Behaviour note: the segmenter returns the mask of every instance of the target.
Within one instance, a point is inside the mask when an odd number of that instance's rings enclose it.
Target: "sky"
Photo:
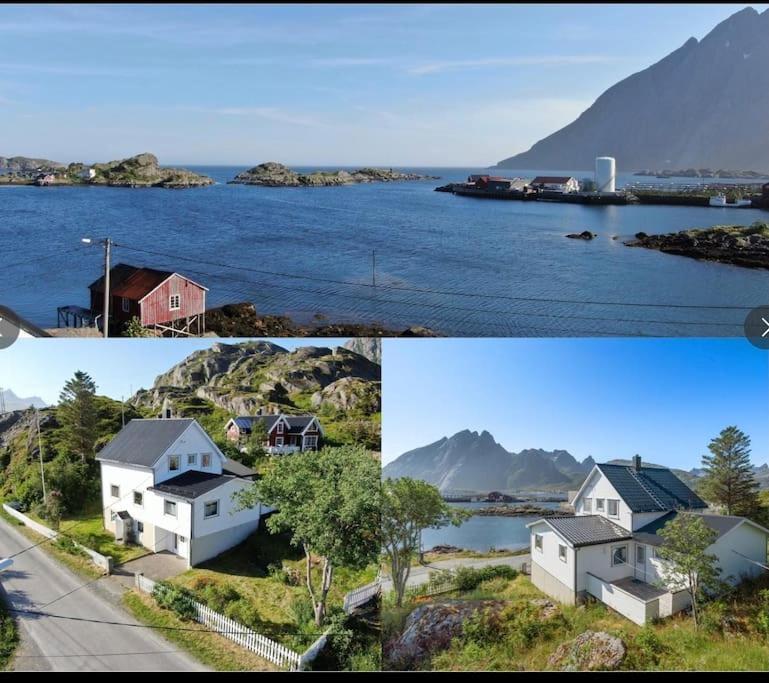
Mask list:
[[[97,393],[118,400],[126,400],[141,388],[150,388],[158,375],[163,373],[195,351],[208,348],[222,340],[214,339],[127,339],[112,338],[106,342],[101,339],[56,338],[47,340],[35,339],[18,339],[13,345],[0,351],[0,387],[11,390],[21,398],[38,396],[51,405],[56,404],[63,385],[78,370],[87,372],[97,384]],[[277,338],[267,340],[290,351],[302,346],[334,347],[343,345],[348,339]],[[228,339],[223,343],[234,344],[245,339]]]
[[[769,355],[741,339],[437,339],[383,340],[383,464],[403,453],[465,429],[489,431],[502,446],[515,453],[525,448],[564,449],[580,460],[591,455],[599,462],[639,455],[648,462],[683,469],[699,467],[709,441],[728,425],[736,425],[752,438],[752,460],[759,465],[769,461]]]
[[[165,164],[250,166],[269,160],[295,165],[485,166],[529,148],[534,142],[572,121],[613,83],[654,63],[693,36],[700,39],[718,23],[746,5],[715,4],[581,5],[86,5],[0,5],[0,155],[41,157],[61,161],[105,161],[151,151]]]

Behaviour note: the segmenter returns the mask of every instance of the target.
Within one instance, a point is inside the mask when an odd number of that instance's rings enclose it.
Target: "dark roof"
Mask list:
[[[255,422],[263,422],[268,432],[280,416],[278,415],[261,415],[257,416],[241,416],[232,418],[240,430],[251,431],[252,427]]]
[[[233,475],[242,478],[246,478],[256,476],[257,472],[237,461],[229,459],[223,464],[222,468],[224,473]]]
[[[573,546],[578,547],[623,540],[628,540],[632,538],[632,534],[616,524],[601,516],[593,515],[580,516],[548,517],[541,520],[549,524]]]
[[[531,182],[531,184],[545,184],[543,183],[561,184],[566,183],[573,178],[570,176],[536,176]]]
[[[188,418],[181,419],[133,419],[97,454],[96,460],[112,461],[148,467],[152,467],[158,460],[195,420]]]
[[[147,489],[150,490],[192,500],[204,494],[217,488],[228,481],[235,479],[232,475],[218,474],[190,470]]]
[[[662,545],[663,539],[657,534],[668,522],[676,518],[679,512],[675,511],[671,511],[648,524],[638,529],[633,535],[634,539],[640,542],[658,546]],[[703,520],[706,525],[717,534],[715,540],[717,540],[741,523],[745,518],[735,516],[693,513],[687,514],[695,514]]]
[[[121,262],[110,269],[110,288],[112,295],[124,297],[136,301],[142,299],[175,273],[171,271],[165,271],[144,267],[135,267]],[[94,291],[103,292],[104,286],[104,277],[102,276],[88,287]],[[193,284],[204,289],[201,285],[189,280]],[[187,280],[183,275],[178,275]]]
[[[119,511],[116,513],[119,518],[123,520],[127,520],[131,518],[130,514],[126,511],[124,509],[123,511]]]
[[[680,509],[703,509],[708,506],[703,500],[667,468],[642,466],[637,472],[633,466],[609,464],[598,464],[598,468],[610,482],[622,499],[634,513],[641,512],[664,511]]]
[[[285,419],[289,426],[289,433],[296,434],[301,434],[304,430],[315,417],[311,415],[306,415],[302,416],[284,416]]]

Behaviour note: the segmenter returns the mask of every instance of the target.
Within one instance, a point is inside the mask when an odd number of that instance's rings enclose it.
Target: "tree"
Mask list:
[[[85,372],[77,371],[72,379],[68,380],[60,394],[60,401],[57,410],[57,417],[62,429],[63,443],[72,453],[76,455],[84,462],[90,461],[94,455],[97,436],[97,429],[98,413],[95,399],[96,385],[90,376]]]
[[[415,553],[419,552],[421,531],[426,528],[440,528],[450,524],[459,526],[471,513],[463,509],[453,508],[442,499],[437,488],[423,481],[404,477],[396,479],[386,479],[382,485],[382,534],[383,550],[390,564],[392,581],[395,589],[397,606],[401,606]]]
[[[254,461],[258,460],[266,455],[265,444],[268,438],[268,434],[264,420],[255,420],[252,424],[251,432],[246,441],[246,448],[250,457]]]
[[[759,508],[758,493],[759,486],[754,476],[750,456],[750,438],[735,426],[729,426],[721,431],[709,444],[710,455],[703,456],[703,465],[705,473],[701,488],[705,497],[725,508],[726,514],[752,515]]]
[[[705,524],[702,518],[693,513],[679,513],[660,530],[659,534],[663,539],[663,543],[657,550],[657,555],[663,562],[664,583],[671,590],[686,590],[690,596],[695,627],[699,627],[699,617],[700,605],[707,594],[718,588],[720,569],[717,564],[719,558],[706,552],[708,547],[716,540],[717,534]]]
[[[139,318],[134,316],[124,326],[124,336],[129,337],[140,338],[152,336],[152,332],[143,326]]]
[[[282,458],[251,487],[235,495],[238,507],[253,507],[261,502],[278,510],[267,519],[267,528],[272,533],[288,532],[291,536],[291,544],[303,548],[305,555],[305,581],[312,602],[316,625],[321,627],[326,617],[326,603],[336,567],[362,569],[376,561],[380,545],[379,533],[380,515],[380,464],[369,452],[359,447],[347,446],[293,454]],[[316,586],[313,568],[313,557],[319,558],[321,565],[320,585]]]

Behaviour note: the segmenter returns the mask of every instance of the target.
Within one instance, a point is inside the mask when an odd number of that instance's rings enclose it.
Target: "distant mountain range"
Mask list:
[[[383,468],[383,478],[408,477],[425,481],[443,490],[488,492],[493,491],[520,492],[529,490],[560,491],[577,489],[596,463],[590,455],[580,462],[566,450],[525,449],[517,453],[506,451],[487,430],[480,432],[463,430],[452,436],[404,453]],[[683,470],[671,468],[678,478],[693,487],[704,472],[700,469]],[[769,463],[753,468],[762,489],[769,489]],[[631,465],[630,460],[614,459],[608,463]],[[649,462],[649,466],[665,466]]]
[[[10,389],[0,390],[2,398],[2,402],[0,402],[0,407],[4,404],[6,412],[26,409],[30,407],[43,408],[48,406],[41,398],[36,396],[25,398],[20,398]]]
[[[679,48],[655,64],[619,82],[606,91],[572,123],[536,143],[530,150],[499,162],[498,168],[592,170],[595,156],[607,155],[616,157],[618,169],[637,170],[648,168],[726,168],[764,170],[769,159],[769,135],[766,130],[769,100],[769,9],[760,14],[753,8],[744,8],[719,24],[701,42],[692,37]]]

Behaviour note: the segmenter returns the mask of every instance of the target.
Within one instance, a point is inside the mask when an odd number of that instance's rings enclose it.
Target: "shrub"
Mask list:
[[[769,589],[763,589],[758,592],[758,608],[754,618],[754,626],[757,631],[765,636],[769,637]]]
[[[314,613],[312,603],[308,596],[304,595],[294,599],[290,606],[289,610],[295,624],[301,630],[311,624],[314,630]]]
[[[455,584],[458,590],[465,592],[471,591],[479,586],[482,582],[497,578],[502,578],[510,580],[514,579],[518,575],[518,571],[507,565],[494,565],[478,569],[466,567],[462,567],[457,570],[455,574]]]
[[[718,601],[714,601],[707,604],[702,608],[700,616],[700,623],[701,627],[705,632],[712,633],[718,633],[722,632],[725,618],[727,614],[727,606],[722,602]]]
[[[262,630],[263,621],[256,606],[246,599],[241,598],[228,604],[223,608],[223,612],[226,616],[244,626],[258,631]]]
[[[241,595],[235,588],[228,584],[222,584],[214,582],[206,586],[198,593],[203,603],[215,611],[224,613],[228,605],[241,599]]]
[[[634,640],[634,643],[638,650],[641,657],[646,663],[658,664],[660,657],[664,652],[667,649],[653,628],[646,626],[639,631]],[[626,638],[624,642],[628,642]]]
[[[71,538],[60,534],[56,539],[54,543],[54,546],[71,555],[81,557],[88,557],[87,553],[80,548]]]
[[[160,607],[174,611],[181,619],[186,621],[195,620],[197,615],[197,611],[194,605],[194,597],[188,590],[173,585],[166,582],[157,582],[153,590],[152,596]]]

